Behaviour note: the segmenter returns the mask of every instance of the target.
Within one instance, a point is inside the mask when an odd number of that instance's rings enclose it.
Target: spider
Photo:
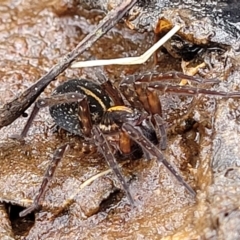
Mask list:
[[[219,81],[213,80],[203,80],[180,73],[176,72],[165,73],[165,74],[154,73],[147,74],[140,77],[130,76],[126,78],[121,82],[119,87],[120,91],[112,85],[112,83],[101,75],[98,76],[100,83],[96,83],[92,81],[84,79],[71,79],[58,86],[54,91],[51,97],[42,99],[38,99],[34,106],[33,110],[23,130],[19,137],[22,139],[26,136],[31,124],[39,110],[44,107],[48,107],[51,115],[57,125],[71,133],[79,135],[86,139],[92,139],[117,177],[122,186],[131,205],[134,205],[134,199],[131,194],[127,183],[121,173],[116,160],[116,152],[125,155],[138,152],[138,158],[143,155],[148,159],[153,157],[163,164],[177,180],[192,196],[196,195],[195,191],[188,185],[174,168],[164,157],[161,151],[166,148],[166,133],[162,117],[162,110],[158,91],[169,92],[187,95],[205,94],[226,97],[240,97],[240,93],[228,93],[186,86],[171,85],[163,82],[163,80],[180,79],[184,78],[194,82],[215,83]],[[52,178],[58,164],[69,144],[65,144],[56,150],[44,176],[39,192],[35,198],[33,204],[20,213],[21,218],[22,217],[36,210],[39,210],[41,206],[40,202],[43,197],[49,182]]]

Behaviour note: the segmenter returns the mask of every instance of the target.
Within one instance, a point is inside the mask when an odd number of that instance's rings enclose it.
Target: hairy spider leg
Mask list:
[[[132,206],[134,206],[134,201],[129,189],[128,185],[123,177],[123,176],[118,166],[118,164],[115,158],[110,145],[109,144],[106,138],[99,128],[98,126],[93,126],[92,133],[97,145],[98,146],[100,151],[104,157],[109,166],[113,171],[117,177],[122,186],[126,193],[128,199]]]
[[[22,132],[21,132],[20,136],[11,136],[14,138],[20,139],[20,140],[25,138],[31,126],[33,121],[40,109],[40,108],[47,107],[55,105],[64,103],[79,102],[79,112],[84,121],[86,127],[82,129],[87,133],[85,134],[89,134],[91,129],[91,121],[87,121],[90,119],[86,113],[88,106],[86,98],[86,96],[80,93],[65,93],[67,94],[52,95],[51,97],[37,100],[32,111],[30,116],[27,121]],[[83,111],[83,113],[80,112]]]
[[[157,158],[157,160],[163,164],[172,174],[177,180],[180,183],[184,186],[191,195],[195,197],[196,195],[195,191],[187,184],[179,174],[173,167],[164,157],[160,150],[144,136],[142,135],[140,131],[131,124],[127,123],[124,123],[122,126],[122,130],[126,132],[130,137],[132,139],[136,142],[144,149],[149,152],[152,156]]]
[[[45,194],[48,185],[51,180],[52,179],[58,165],[62,158],[64,154],[64,153],[69,145],[67,144],[63,144],[65,145],[60,146],[54,153],[53,157],[47,169],[43,179],[42,182],[41,186],[38,193],[33,202],[32,205],[27,208],[19,213],[19,217],[23,217],[27,215],[36,210],[39,210],[41,207],[40,201],[42,200]]]
[[[210,84],[219,83],[219,80],[215,79],[210,79],[206,80],[202,78],[187,75],[180,72],[155,73],[150,73],[138,76],[136,75],[132,75],[128,76],[122,80],[119,86],[123,95],[124,95],[126,99],[130,102],[132,106],[134,106],[139,109],[141,109],[144,105],[143,106],[144,102],[139,101],[139,97],[135,89],[135,84],[139,84],[144,83],[142,82],[149,83],[159,81],[164,81],[183,79],[183,78],[188,80],[192,82],[201,83],[208,83]]]
[[[152,83],[147,83],[147,87],[150,89],[154,90],[155,89],[160,91],[164,93],[166,92],[171,93],[184,95],[188,95],[190,96],[202,94],[206,95],[217,96],[224,98],[240,98],[240,92],[228,92],[213,90],[206,89],[188,86],[176,86],[168,84],[164,84],[160,82],[150,82]],[[141,83],[137,83],[135,84],[139,84]]]
[[[116,87],[114,86],[113,85],[110,80],[108,80],[104,74],[100,72],[97,72],[96,75],[97,76],[99,81],[101,85],[108,94],[112,99],[114,103],[114,105],[119,106],[125,105],[124,104],[124,103],[120,93]]]
[[[162,117],[157,114],[154,114],[153,117],[157,126],[158,126],[159,131],[155,132],[158,134],[160,133],[160,136],[156,136],[159,138],[157,139],[161,139],[160,144],[159,142],[160,148],[161,150],[165,150],[167,147],[167,135],[166,126],[165,128],[166,123],[163,119]]]
[[[187,79],[188,81],[197,83],[202,84],[213,84],[221,82],[216,78],[210,79],[206,79],[199,77],[194,76],[190,76],[181,72],[171,71],[169,72],[163,73],[159,73],[155,72],[142,75],[140,77],[136,75],[133,75],[134,79],[135,77],[135,82],[144,82],[163,81],[176,80]]]

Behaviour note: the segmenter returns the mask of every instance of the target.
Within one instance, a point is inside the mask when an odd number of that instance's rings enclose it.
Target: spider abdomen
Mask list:
[[[104,113],[107,109],[114,105],[113,101],[108,95],[105,91],[100,85],[84,79],[72,79],[60,85],[54,90],[53,95],[68,93],[80,93],[86,96],[89,107],[91,118],[93,124],[98,124],[101,120]],[[72,103],[67,103],[55,105],[50,107],[49,110],[52,117],[58,126],[66,130],[71,133],[78,135],[83,136],[82,130],[83,126],[81,119],[79,116],[79,105],[77,101]]]

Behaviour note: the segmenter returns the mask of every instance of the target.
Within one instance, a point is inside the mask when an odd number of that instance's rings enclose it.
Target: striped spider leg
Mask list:
[[[216,83],[220,82],[216,79],[212,79],[206,80],[201,78],[197,78],[192,76],[189,76],[179,72],[169,72],[167,73],[150,73],[138,76],[134,75],[129,76],[122,80],[119,87],[122,93],[131,105],[139,109],[145,109],[151,117],[151,120],[156,129],[157,136],[160,140],[159,145],[162,150],[166,149],[167,145],[167,136],[165,124],[164,120],[162,118],[162,108],[161,103],[159,99],[159,93],[155,90],[154,84],[156,82],[162,86],[163,90],[168,86],[165,81],[182,79],[186,79],[193,82],[198,83]],[[177,86],[178,89],[182,87]]]
[[[126,132],[132,140],[136,141],[139,145],[154,157],[168,169],[172,175],[176,178],[179,183],[183,185],[190,194],[194,197],[196,196],[196,193],[195,192],[184,180],[174,168],[164,157],[162,153],[158,148],[156,145],[155,145],[144,136],[141,132],[141,130],[140,130],[133,125],[129,123],[124,123],[122,126],[122,130]]]

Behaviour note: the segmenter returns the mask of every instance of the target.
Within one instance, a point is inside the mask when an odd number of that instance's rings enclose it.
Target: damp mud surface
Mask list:
[[[79,137],[70,135],[62,131],[54,131],[54,123],[47,109],[42,109],[36,118],[24,143],[12,140],[10,136],[20,133],[23,128],[27,118],[21,117],[10,125],[1,129],[0,142],[0,239],[7,239],[234,239],[238,239],[240,232],[240,213],[239,209],[240,187],[240,153],[239,149],[240,119],[240,98],[223,98],[202,95],[190,97],[180,95],[159,93],[163,108],[163,115],[168,132],[167,148],[164,152],[165,157],[194,189],[197,194],[195,199],[190,195],[185,190],[156,159],[149,160],[143,159],[131,161],[125,160],[119,163],[136,202],[136,207],[132,208],[114,176],[100,154],[92,149],[84,152],[89,143]],[[89,10],[89,1],[85,1],[84,9],[77,1],[30,1],[26,0],[18,1],[4,0],[0,4],[0,106],[9,101],[29,87],[81,41],[90,32],[104,16],[105,12],[97,8]],[[228,31],[230,19],[224,29],[224,21],[219,25],[205,14],[201,16],[214,35],[206,35],[202,28],[190,38],[189,31],[197,28],[191,28],[191,10],[186,16],[183,3],[179,3],[178,17],[174,18],[171,14],[175,6],[171,6],[171,11],[165,6],[166,15],[163,19],[174,25],[178,22],[185,23],[178,38],[174,38],[170,47],[167,45],[154,57],[140,66],[109,66],[102,68],[68,69],[46,88],[41,97],[49,96],[55,87],[70,78],[85,78],[97,81],[95,72],[103,69],[106,74],[116,85],[127,75],[149,72],[186,71],[190,68],[205,62],[205,67],[199,69],[197,75],[206,78],[217,78],[221,81],[217,84],[201,84],[195,87],[228,92],[239,91],[240,82],[237,40],[238,36],[237,23]],[[130,14],[125,22],[120,23],[88,50],[81,55],[79,59],[83,60],[124,57],[140,55],[153,45],[156,37],[153,32],[159,22],[158,18],[152,19],[147,31],[143,31],[144,16],[138,14],[133,19]],[[56,148],[67,142],[73,143],[62,160],[53,179],[48,188],[43,201],[41,210],[24,218],[18,218],[19,212],[30,205],[38,192],[44,174]],[[182,59],[186,51],[195,46],[203,49],[192,56],[191,62],[188,66]],[[179,40],[184,48],[174,48],[177,52],[178,57],[174,56],[171,46],[178,46]],[[103,1],[101,9],[105,10],[112,5]],[[212,36],[224,36],[229,36],[223,41]],[[88,185],[84,184],[95,176],[95,180]],[[137,8],[143,14],[145,9]],[[30,113],[31,108],[25,112]],[[180,78],[175,83],[179,84]]]

